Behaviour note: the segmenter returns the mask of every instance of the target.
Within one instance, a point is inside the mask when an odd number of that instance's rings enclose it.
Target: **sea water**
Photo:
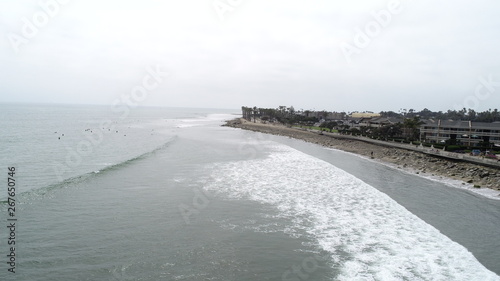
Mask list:
[[[15,273],[9,272],[8,257],[10,250],[7,228],[2,226],[0,276],[4,280],[500,280],[499,242],[495,237],[500,231],[500,202],[413,175],[346,153],[282,137],[272,136],[220,126],[223,120],[235,117],[236,110],[134,108],[125,117],[104,106],[24,105],[2,104],[0,108],[1,141],[0,166],[4,174],[2,178],[0,221],[8,226],[8,167],[15,167],[16,188]]]

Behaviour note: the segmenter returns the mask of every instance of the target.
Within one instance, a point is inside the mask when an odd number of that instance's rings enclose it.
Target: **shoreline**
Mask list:
[[[246,120],[242,118],[235,119],[226,121],[225,126],[269,134],[289,137],[320,145],[329,148],[337,149],[347,152],[399,169],[408,173],[416,174],[434,180],[441,180],[446,179],[446,183],[458,188],[466,189],[490,198],[500,200],[500,170],[495,168],[488,167],[477,164],[451,159],[447,159],[415,151],[379,145],[349,138],[335,137],[335,135],[323,135],[303,129],[287,127],[280,124],[264,124],[259,122],[255,123]]]

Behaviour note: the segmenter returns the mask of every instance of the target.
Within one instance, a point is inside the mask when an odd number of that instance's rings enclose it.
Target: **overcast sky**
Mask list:
[[[317,0],[198,0],[84,1],[74,0],[8,1],[0,1],[0,102],[22,102],[112,104],[121,101],[137,104],[176,107],[238,108],[242,106],[276,107],[280,105],[292,105],[296,108],[341,111],[373,111],[426,108],[437,111],[464,107],[482,110],[500,107],[500,0],[456,1],[369,0],[347,1]]]

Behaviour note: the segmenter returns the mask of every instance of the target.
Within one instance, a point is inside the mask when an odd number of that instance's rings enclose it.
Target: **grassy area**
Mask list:
[[[328,129],[315,126],[303,126],[295,125],[292,127],[302,128],[306,128],[316,130],[321,130],[319,131],[323,130],[327,132],[329,132],[329,130]],[[334,129],[333,128],[332,132],[338,133],[338,130]]]

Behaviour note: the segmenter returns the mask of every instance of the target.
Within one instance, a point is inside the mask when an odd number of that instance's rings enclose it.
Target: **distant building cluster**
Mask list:
[[[500,147],[500,122],[481,122],[467,121],[441,120],[429,119],[423,120],[420,126],[420,140],[429,143],[444,143],[448,141],[453,144],[461,144],[471,146],[475,146],[481,143],[491,143]],[[348,118],[353,127],[372,127],[376,128],[388,125],[392,125],[404,122],[404,118],[390,117],[363,117],[359,118],[352,117]]]
[[[491,143],[500,146],[500,122],[481,122],[467,121],[441,120],[430,119],[426,120],[421,120],[420,131],[420,140],[429,143],[445,143],[447,140],[454,144],[461,144],[471,146],[475,146],[481,143]],[[352,116],[347,119],[353,127],[372,127],[376,128],[388,125],[393,125],[404,122],[404,118],[392,117],[363,117],[357,118]]]
[[[270,122],[279,122],[291,125],[296,124],[321,127],[326,124],[333,123],[335,128],[344,133],[371,134],[378,130],[378,137],[387,138],[396,138],[398,135],[407,139],[421,141],[427,143],[444,143],[453,145],[480,146],[486,144],[500,147],[500,121],[498,121],[498,110],[477,113],[484,116],[491,115],[492,122],[486,122],[468,121],[447,119],[447,117],[457,115],[456,118],[469,117],[473,114],[465,114],[465,109],[461,111],[449,111],[445,113],[440,112],[434,113],[428,110],[417,112],[412,111],[399,114],[392,112],[375,113],[371,112],[354,112],[350,113],[306,110],[295,111],[293,107],[281,106],[275,109],[242,107],[243,117],[249,120],[258,118]]]

